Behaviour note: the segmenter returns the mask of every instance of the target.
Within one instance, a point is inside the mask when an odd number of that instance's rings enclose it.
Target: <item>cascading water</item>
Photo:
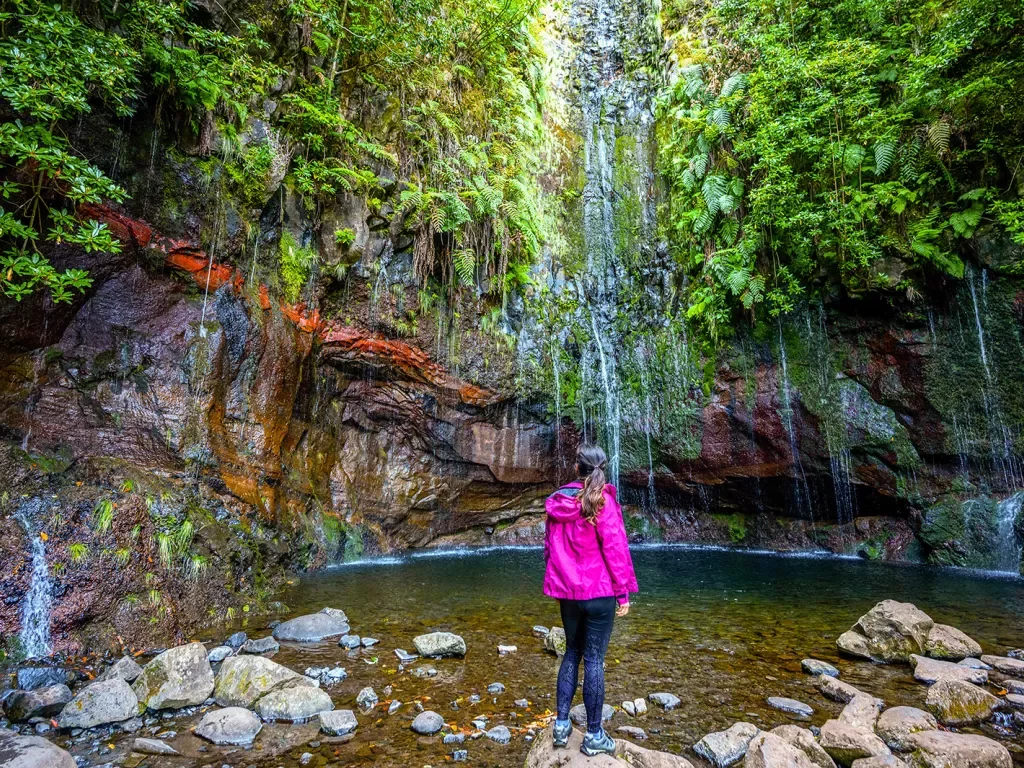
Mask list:
[[[32,553],[30,586],[22,604],[20,642],[25,655],[30,658],[40,658],[50,655],[52,650],[50,642],[50,619],[53,600],[52,584],[46,559],[45,543],[42,537],[33,531],[27,516],[20,512],[17,517],[24,527],[30,542]]]
[[[788,362],[781,320],[779,324],[779,351],[782,374],[782,406],[779,410],[787,433],[793,464],[796,474],[793,481],[794,507],[797,514],[802,515],[805,511],[813,521],[813,509],[811,505],[809,489],[797,443],[793,418],[794,412],[792,400],[792,393],[788,369]]]
[[[1017,534],[1017,525],[1024,507],[1024,492],[1019,492],[997,503],[995,516],[996,528],[996,536],[994,556],[995,566],[998,570],[1008,571],[1016,573],[1020,573],[1022,556],[1021,543]]]

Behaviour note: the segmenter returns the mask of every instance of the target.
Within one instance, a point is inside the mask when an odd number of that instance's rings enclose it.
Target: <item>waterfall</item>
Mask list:
[[[45,544],[41,536],[33,533],[30,523],[22,512],[17,515],[28,535],[32,551],[30,587],[25,596],[21,614],[21,628],[20,641],[25,655],[30,658],[47,657],[51,653],[50,636],[50,617],[53,600],[52,587],[48,566],[46,561]]]
[[[995,521],[996,522],[995,563],[997,569],[1019,573],[1021,566],[1021,547],[1016,528],[1024,503],[1024,492],[1019,492],[997,503]]]
[[[806,508],[813,522],[813,510],[811,506],[809,489],[797,444],[793,416],[794,412],[792,401],[791,386],[788,373],[788,365],[781,318],[779,322],[779,339],[780,361],[782,372],[782,384],[783,406],[780,410],[780,414],[787,432],[793,464],[797,474],[794,478],[794,499],[796,511],[798,515]]]

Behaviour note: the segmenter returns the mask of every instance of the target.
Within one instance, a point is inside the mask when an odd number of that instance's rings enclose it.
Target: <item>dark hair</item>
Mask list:
[[[604,505],[604,497],[605,477],[604,470],[607,464],[607,457],[605,453],[598,445],[581,445],[577,452],[576,461],[577,470],[579,477],[584,478],[582,491],[580,495],[582,510],[582,518],[594,524]]]

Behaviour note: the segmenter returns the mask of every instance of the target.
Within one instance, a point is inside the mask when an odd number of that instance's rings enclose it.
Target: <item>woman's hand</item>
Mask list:
[[[630,602],[625,602],[627,603],[622,603],[617,606],[615,613],[616,617],[622,617],[626,616],[629,612],[630,608]]]

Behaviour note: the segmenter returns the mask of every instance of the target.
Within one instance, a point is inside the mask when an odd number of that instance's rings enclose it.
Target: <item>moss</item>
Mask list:
[[[715,521],[722,526],[727,529],[730,540],[733,544],[739,544],[745,540],[748,532],[746,516],[737,512],[736,514],[726,515],[718,514],[712,516]]]
[[[997,567],[993,553],[997,551],[996,538],[999,534],[996,518],[997,502],[991,498],[982,496],[965,500],[946,499],[930,507],[925,513],[918,536],[927,551],[927,558],[932,564],[979,568]]]
[[[312,267],[316,260],[316,253],[311,247],[301,247],[290,231],[283,230],[279,246],[279,267],[283,293],[287,301],[291,303],[297,302],[305,285],[308,281]]]

